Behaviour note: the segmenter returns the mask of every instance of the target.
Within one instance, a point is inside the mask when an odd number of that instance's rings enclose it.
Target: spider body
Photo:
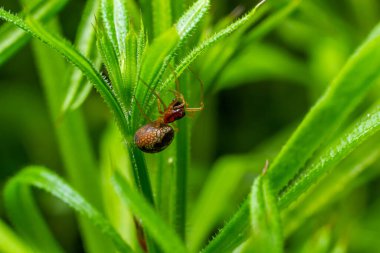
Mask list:
[[[135,134],[134,141],[138,148],[144,152],[149,153],[155,153],[159,152],[163,150],[170,145],[174,137],[174,132],[173,128],[169,125],[164,123],[159,120],[156,120],[145,125],[138,129]]]
[[[163,122],[167,124],[170,123],[171,123],[184,117],[186,113],[185,110],[185,103],[176,99],[175,98],[164,113],[163,116]]]
[[[173,100],[166,108],[164,105],[164,111],[159,110],[161,115],[158,119],[143,126],[139,128],[136,132],[134,137],[134,141],[138,148],[144,152],[149,153],[155,153],[159,152],[163,150],[170,145],[174,137],[174,130],[169,124],[184,117],[186,113],[186,105],[184,100],[181,94],[178,94],[178,97]]]
[[[170,145],[174,138],[174,130],[169,124],[184,117],[186,114],[186,112],[194,112],[203,110],[203,85],[201,81],[201,88],[202,92],[201,103],[200,107],[196,108],[189,108],[182,94],[178,90],[179,85],[177,80],[177,90],[173,92],[175,97],[171,103],[166,107],[164,103],[160,97],[156,92],[152,91],[157,99],[158,105],[158,110],[161,116],[156,120],[151,122],[139,128],[136,132],[134,137],[134,141],[137,147],[144,152],[149,153],[156,153],[162,151]],[[141,112],[143,113],[143,109],[139,107]],[[162,111],[161,106],[164,106]],[[148,117],[145,115],[146,119]]]

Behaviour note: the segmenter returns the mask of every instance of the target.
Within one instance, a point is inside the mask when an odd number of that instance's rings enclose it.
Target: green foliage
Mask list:
[[[58,177],[54,174],[43,168],[39,167],[28,167],[7,183],[5,190],[5,199],[6,207],[9,212],[12,222],[23,237],[33,245],[37,251],[63,252],[54,240],[36,207],[31,194],[29,187],[33,186],[46,191],[59,198],[85,217],[91,220],[92,223],[113,240],[116,247],[120,252],[132,252],[131,248],[126,244],[116,232],[107,220],[82,197]],[[28,210],[27,214],[22,210]],[[30,221],[32,224],[27,225]]]
[[[2,64],[15,53],[24,45],[26,44],[29,39],[28,34],[20,30],[9,24],[1,26],[0,33],[0,50],[2,53],[0,57],[0,64]],[[45,22],[55,16],[66,4],[68,0],[55,0],[46,2],[40,1],[30,1],[29,6],[24,14],[30,16],[34,19]]]
[[[157,242],[162,248],[166,252],[186,252],[186,248],[183,244],[180,239],[174,231],[170,229],[155,212],[146,200],[143,198],[128,185],[123,179],[120,175],[116,174],[115,179],[116,188],[121,196],[127,203],[130,208],[137,218],[141,219],[142,223],[149,233],[155,238]]]
[[[251,220],[252,234],[251,238],[244,247],[244,252],[252,252],[254,249],[258,252],[283,252],[282,237],[281,233],[280,218],[275,196],[270,188],[267,178],[265,176],[259,176],[255,181],[252,187],[250,203],[251,209]]]
[[[380,115],[379,96],[380,43],[379,4],[374,0],[346,3],[350,16],[328,1],[276,0],[251,4],[244,15],[241,7],[220,19],[230,7],[228,3],[205,0],[184,1],[166,0],[86,0],[72,44],[61,34],[66,34],[65,16],[57,17],[67,4],[65,0],[19,2],[26,6],[16,15],[0,6],[0,19],[5,21],[0,30],[0,65],[7,67],[32,37],[33,57],[59,147],[61,161],[43,166],[29,166],[12,175],[4,185],[3,202],[10,225],[0,219],[0,252],[68,252],[61,233],[53,232],[54,223],[46,216],[42,191],[31,191],[32,187],[42,190],[68,205],[78,220],[78,232],[86,252],[218,252],[285,252],[284,244],[290,252],[345,252],[351,249],[361,252],[374,252],[379,249],[376,243],[363,244],[369,238],[359,232],[380,224],[377,215],[380,205],[372,192],[378,180]],[[187,117],[172,126],[179,131],[171,147],[155,155],[145,155],[134,145],[134,133],[150,119],[157,119],[156,104],[168,101],[174,87],[186,98],[186,106],[195,107],[203,98],[202,90],[206,93],[205,118],[198,121]],[[237,89],[242,98],[253,88],[266,107],[258,109],[240,98],[215,105],[212,101],[232,94]],[[31,119],[30,112],[19,114],[5,112],[24,99],[8,98],[0,87],[0,116]],[[109,125],[105,133],[87,129],[86,125],[100,119],[103,114],[104,121],[98,125]],[[90,92],[95,87],[111,114],[104,113]],[[68,183],[45,167],[62,169]],[[26,133],[28,124],[18,124],[14,131]],[[301,115],[296,103],[301,97],[306,101]],[[265,91],[270,84],[269,91],[278,97],[266,99]],[[264,172],[259,171],[267,159],[270,165]],[[220,149],[227,140],[235,139],[235,143],[226,143],[227,150]],[[191,164],[191,156],[203,158]],[[49,206],[57,208],[57,202],[49,200]],[[28,69],[16,68],[20,76]],[[101,139],[99,153],[93,149]],[[39,150],[39,143],[28,151]],[[248,144],[250,151],[246,150],[241,143]],[[46,164],[37,158],[33,163]],[[230,125],[240,126],[231,130]],[[16,108],[22,112],[25,106]]]

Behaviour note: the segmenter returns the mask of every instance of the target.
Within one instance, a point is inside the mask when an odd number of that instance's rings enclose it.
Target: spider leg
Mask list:
[[[185,111],[188,112],[195,112],[202,111],[204,108],[203,100],[200,105],[200,107],[195,107],[191,108],[187,107],[188,106],[186,103],[186,105]]]

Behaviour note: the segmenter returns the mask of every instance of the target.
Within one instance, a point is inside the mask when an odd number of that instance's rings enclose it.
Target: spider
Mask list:
[[[161,151],[165,149],[170,145],[174,138],[174,131],[173,127],[169,125],[171,123],[182,118],[186,115],[186,112],[195,112],[203,110],[204,106],[203,101],[203,85],[202,81],[198,78],[200,82],[201,88],[201,102],[199,107],[194,108],[190,108],[186,102],[184,96],[179,91],[179,82],[177,78],[176,81],[177,90],[173,90],[175,97],[169,105],[165,107],[165,104],[158,94],[153,90],[152,91],[157,99],[158,105],[158,111],[160,115],[157,120],[152,121],[149,123],[139,128],[136,132],[134,137],[134,141],[137,147],[144,152],[149,153],[156,153]],[[162,111],[161,106],[164,106]],[[142,111],[140,107],[139,105],[140,111]]]

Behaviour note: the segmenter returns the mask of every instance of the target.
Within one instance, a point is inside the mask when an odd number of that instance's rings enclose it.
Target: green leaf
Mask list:
[[[227,224],[222,228],[217,237],[216,237],[200,252],[205,253],[219,252],[224,253],[231,252],[248,239],[249,235],[252,235],[252,240],[250,240],[243,246],[243,250],[253,253],[252,246],[255,250],[259,250],[255,246],[260,245],[261,252],[282,252],[282,240],[279,215],[274,196],[266,177],[259,176],[256,180],[252,187],[251,199],[245,200],[243,204]],[[271,247],[269,251],[265,250],[269,249],[265,247]],[[251,224],[247,221],[251,220]]]
[[[0,252],[5,253],[31,253],[33,252],[31,248],[10,229],[1,219],[0,222],[0,235],[1,233],[0,240]]]
[[[23,46],[27,43],[30,38],[28,34],[16,28],[10,24],[4,24],[0,29],[0,66]],[[55,15],[67,4],[68,0],[51,0],[49,1],[39,1],[38,4],[33,5],[28,11],[28,15],[41,22],[45,22]]]
[[[164,63],[170,59],[172,54],[180,39],[180,38],[175,29],[171,28],[164,33],[153,41],[152,45],[149,46],[145,55],[142,68],[141,77],[146,83],[150,84],[155,82],[160,76],[160,72]]]
[[[249,202],[245,201],[243,204],[235,214],[229,221],[220,231],[217,237],[210,241],[210,243],[200,252],[205,253],[215,253],[213,252],[224,253],[233,252],[233,250],[241,244],[247,239],[251,229],[249,225],[250,209]]]
[[[179,36],[182,40],[185,36],[189,35],[190,31],[199,23],[201,19],[207,11],[211,2],[208,0],[198,0],[198,1],[194,3],[178,21],[175,26]]]
[[[171,58],[174,52],[177,47],[179,42],[183,43],[183,41],[195,27],[200,21],[205,14],[209,7],[209,0],[197,0],[189,9],[170,30],[167,31],[154,41],[152,45],[149,48],[146,59],[144,61],[144,65],[142,73],[143,80],[149,84],[154,83],[153,80],[159,80],[162,74],[165,69],[168,62]]]
[[[125,0],[126,2],[126,8],[128,15],[128,17],[132,25],[134,24],[136,25],[141,21],[141,10],[139,6],[137,5],[135,0]],[[143,27],[139,27],[140,29]],[[136,29],[138,28],[136,27],[135,27]]]
[[[86,4],[85,8],[83,12],[76,37],[75,45],[82,54],[86,57],[90,59],[95,60],[96,64],[94,64],[98,67],[100,66],[99,61],[100,60],[96,61],[96,58],[99,58],[96,49],[96,39],[95,37],[96,33],[93,25],[95,22],[95,15],[97,14],[99,5],[99,0],[89,0]],[[69,109],[74,110],[81,106],[84,101],[88,96],[92,86],[85,80],[83,75],[80,70],[73,68],[70,78],[69,87],[67,94],[62,106],[62,112],[64,113]]]
[[[351,58],[342,71],[322,98],[306,117],[306,118],[285,147],[270,167],[267,173],[271,184],[282,182],[284,184],[288,183],[289,178],[280,178],[280,175],[291,178],[299,169],[290,166],[296,163],[300,166],[310,157],[305,158],[306,154],[310,155],[325,138],[322,134],[326,135],[335,127],[339,124],[352,109],[360,100],[370,86],[378,77],[378,72],[380,61],[380,48],[378,45],[380,42],[380,25],[378,25],[369,37]],[[243,222],[248,219],[247,207],[248,205],[246,201],[239,210],[214,239],[210,243],[204,250],[210,252],[216,248],[221,247],[229,237],[229,230],[241,231],[239,241],[236,238],[235,247],[247,237],[247,225]],[[283,187],[283,185],[274,185],[273,188],[276,192]],[[277,168],[282,168],[279,172],[275,172]],[[290,172],[282,170],[286,167]],[[321,123],[324,125],[322,128]]]
[[[115,88],[115,93],[120,99],[124,112],[130,111],[130,105],[132,98],[132,93],[135,83],[125,82],[130,80],[128,76],[135,76],[136,72],[132,73],[128,72],[126,73],[127,68],[136,69],[137,62],[132,60],[136,58],[136,49],[134,45],[137,44],[137,37],[132,28],[130,28],[127,10],[126,1],[118,0],[102,0],[101,5],[102,23],[98,25],[98,46],[100,51],[113,87]],[[133,45],[128,45],[127,42],[127,38],[129,43],[133,43]]]
[[[175,70],[175,75],[172,75],[166,79],[164,83],[161,85],[161,89],[168,86],[174,80],[175,76],[180,76],[183,71],[199,56],[207,49],[209,48],[241,27],[249,21],[253,17],[257,10],[266,0],[263,0],[252,9],[249,13],[212,36],[204,41],[194,49],[183,59],[181,61]],[[182,24],[180,22],[177,29],[180,31],[184,31],[187,29],[182,28]]]
[[[380,150],[375,148],[379,141],[380,136],[379,133],[371,138],[369,138],[357,149],[343,160],[343,162],[333,169],[331,174],[327,176],[318,184],[313,186],[309,189],[295,202],[287,208],[282,211],[284,223],[284,233],[286,236],[291,234],[301,227],[308,218],[320,211],[326,209],[327,206],[333,204],[343,195],[350,194],[351,191],[361,185],[363,182],[358,182],[359,176],[366,171],[370,171],[373,166],[376,166],[375,162],[377,162],[380,156]],[[372,177],[366,178],[364,182],[368,182],[370,180],[378,174],[374,173]]]
[[[119,58],[124,52],[125,46],[126,41],[125,41],[129,27],[129,22],[127,17],[127,13],[126,2],[121,0],[101,0],[101,8],[102,20],[105,32],[115,51]]]
[[[154,33],[155,37],[157,37],[171,27],[172,23],[171,2],[170,0],[154,0],[152,1],[153,17]]]
[[[120,62],[118,56],[117,48],[115,48],[112,42],[110,37],[108,36],[107,31],[103,25],[99,25],[97,29],[97,45],[103,62],[106,67],[109,78],[114,91],[116,97],[116,93],[120,98],[119,101],[122,101],[128,103],[127,97],[131,97],[131,94],[129,94],[126,86],[123,81],[123,79],[120,67]],[[122,108],[126,111],[127,111],[127,108]],[[124,103],[121,104],[125,105]]]
[[[162,77],[170,60],[171,60],[177,48],[181,46],[187,38],[187,36],[195,27],[200,21],[208,9],[209,5],[209,0],[198,0],[179,20],[171,29],[169,29],[153,41],[152,45],[148,47],[143,62],[141,73],[141,80],[146,83],[153,89],[155,89]],[[149,110],[155,101],[155,99],[152,99],[153,95],[152,92],[148,92],[149,88],[144,85],[139,85],[136,90],[136,97],[143,107]],[[137,118],[136,123],[139,123],[140,113],[136,107],[133,114],[133,118]],[[162,90],[163,86],[160,85],[157,90]]]
[[[42,167],[38,166],[29,166],[8,181],[5,187],[4,195],[7,212],[12,222],[20,233],[27,239],[29,243],[42,252],[63,252],[53,238],[48,229],[32,198],[30,187],[31,186],[41,189],[53,195],[67,204],[81,215],[89,219],[98,229],[112,240],[116,248],[121,252],[133,252],[129,246],[124,241],[105,218],[74,190],[56,175]]]
[[[378,103],[374,108],[367,113],[333,142],[325,148],[322,154],[318,158],[318,160],[313,163],[303,171],[301,175],[296,178],[280,195],[279,204],[280,208],[284,208],[294,201],[302,194],[308,190],[311,186],[317,182],[335,165],[360,145],[365,140],[380,130],[380,106]]]
[[[144,47],[139,50],[144,50],[145,45],[145,41],[139,41],[138,35],[135,32],[133,28],[127,33],[126,39],[126,43],[123,56],[121,56],[121,62],[120,66],[123,83],[122,85],[125,86],[124,91],[125,95],[121,94],[124,103],[126,108],[130,108],[132,101],[132,95],[137,85],[138,81],[138,76],[140,72],[139,68],[141,64],[140,59],[138,55],[139,46]],[[142,42],[142,45],[138,44]]]
[[[258,174],[263,164],[266,159],[272,160],[280,149],[283,144],[289,136],[291,128],[274,136],[268,141],[267,141],[247,154],[223,156],[215,162],[198,198],[193,207],[190,217],[191,230],[189,230],[187,235],[189,248],[191,252],[195,252],[207,238],[207,237],[221,220],[226,209],[231,206],[231,202],[240,190],[237,190],[247,174],[253,173]]]
[[[140,0],[139,3],[139,5],[143,14],[141,16],[143,20],[144,25],[145,25],[148,37],[150,39],[154,37],[153,31],[154,31],[153,27],[152,2],[151,0]]]
[[[35,22],[29,21],[28,24],[18,17],[13,15],[1,8],[0,9],[0,18],[17,26],[46,44],[51,47],[80,69],[97,89],[110,108],[114,113],[120,129],[124,136],[128,137],[127,130],[126,119],[118,101],[111,89],[100,74],[88,60],[63,39],[51,34]]]
[[[252,187],[250,203],[251,222],[252,234],[249,242],[245,247],[245,252],[269,252],[274,253],[283,252],[283,246],[279,212],[276,204],[276,200],[275,196],[269,187],[269,184],[265,175],[263,176],[259,176],[255,181]]]
[[[62,80],[62,73],[66,73],[68,64],[63,58],[52,50],[35,39],[32,42],[34,56],[38,72],[50,112],[52,124],[55,128],[58,144],[65,172],[73,187],[90,203],[99,210],[103,211],[103,202],[101,198],[100,177],[96,159],[91,146],[82,115],[80,110],[68,111],[63,118],[61,112],[62,104],[67,88],[67,83]],[[93,225],[86,219],[78,215],[78,219],[83,245],[87,252],[92,253],[102,253],[113,247],[111,241],[98,231],[93,229]],[[55,22],[48,25],[49,29],[55,31],[59,31],[59,25]],[[59,124],[56,123],[59,118]]]
[[[150,204],[146,200],[130,187],[126,181],[117,173],[114,178],[115,186],[120,195],[123,199],[128,205],[132,211],[141,221],[144,227],[148,232],[152,236],[165,252],[169,253],[176,252],[180,253],[183,252],[187,252],[186,247],[177,235],[162,219],[154,210]]]
[[[110,124],[102,138],[101,145],[100,160],[101,178],[104,206],[106,215],[112,224],[118,232],[132,248],[137,249],[139,246],[133,214],[118,195],[112,182],[112,178],[116,170],[129,182],[133,182],[133,178],[131,166],[129,159],[125,151],[125,146],[120,141],[122,138],[115,124]]]
[[[255,41],[259,39],[264,37],[265,35],[276,27],[288,17],[294,10],[298,8],[302,1],[303,0],[290,0],[285,6],[281,6],[276,12],[272,14],[266,19],[256,27],[244,37],[243,42],[246,45],[250,44]],[[280,2],[282,1],[277,1]]]
[[[367,39],[352,56],[340,73],[334,80],[325,93],[305,117],[303,121],[273,162],[268,172],[268,176],[272,185],[277,192],[287,184],[296,174],[318,147],[333,130],[343,122],[343,121],[358,104],[363,98],[371,86],[380,76],[378,69],[380,68],[380,23]]]

